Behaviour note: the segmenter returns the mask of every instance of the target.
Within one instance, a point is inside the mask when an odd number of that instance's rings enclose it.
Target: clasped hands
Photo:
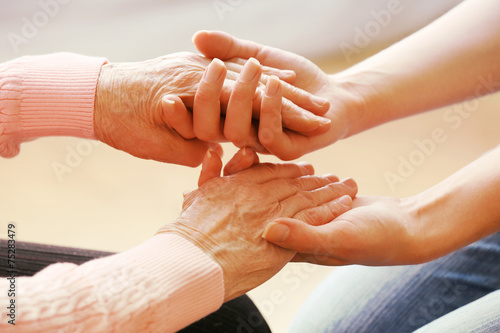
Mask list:
[[[255,275],[249,274],[244,279],[263,282],[291,259],[329,265],[359,263],[373,265],[406,263],[413,248],[407,246],[412,235],[411,223],[407,223],[410,202],[389,198],[365,197],[354,200],[354,209],[350,210],[357,191],[355,182],[349,179],[341,183],[333,176],[308,179],[312,171],[311,167],[284,165],[256,165],[258,158],[255,152],[273,154],[282,159],[289,160],[323,147],[359,131],[354,120],[362,114],[365,102],[360,94],[349,89],[349,83],[343,81],[342,76],[327,75],[307,59],[281,50],[238,39],[221,32],[198,32],[193,39],[198,50],[207,57],[186,53],[179,53],[140,63],[123,63],[104,65],[96,92],[95,129],[97,139],[138,157],[196,167],[204,160],[199,182],[200,187],[186,197],[181,217],[175,222],[164,227],[163,232],[179,232],[213,255],[223,268],[226,283],[234,283],[238,265],[227,255],[236,243],[207,241],[206,234],[216,238],[217,223],[194,224],[210,217],[200,216],[198,210],[209,215],[224,212],[223,208],[214,211],[212,207],[231,203],[234,198],[240,198],[242,218],[256,223],[242,225],[236,214],[226,214],[225,223],[239,228],[231,228],[243,254],[245,241],[252,240],[259,253],[276,253],[265,257],[268,264],[262,271],[255,262]],[[222,166],[220,159],[221,148],[218,142],[229,141],[242,148],[225,167],[225,177],[219,177]],[[308,205],[300,204],[291,209],[283,209],[283,199],[297,197]],[[252,281],[237,290],[233,287],[226,289],[233,297],[258,284]],[[265,198],[271,206],[262,205],[262,195],[272,190],[276,195]],[[336,191],[321,190],[326,186],[336,186]],[[300,172],[290,175],[289,168],[299,168]],[[269,208],[268,213],[261,211],[260,206]],[[327,192],[329,196],[314,195]],[[265,241],[262,236],[279,247]],[[246,195],[237,195],[242,190]]]

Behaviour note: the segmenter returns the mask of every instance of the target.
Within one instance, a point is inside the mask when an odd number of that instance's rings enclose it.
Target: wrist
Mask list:
[[[470,243],[472,241],[463,241],[470,238],[467,228],[460,227],[463,223],[461,214],[457,205],[464,205],[464,202],[460,203],[455,200],[453,191],[449,191],[446,187],[437,185],[412,197],[413,203],[410,213],[416,231],[418,247],[416,251],[421,262],[427,262],[438,258],[454,251]]]
[[[402,117],[405,115],[397,104],[399,100],[393,86],[390,81],[389,73],[384,73],[376,69],[369,68],[360,64],[333,75],[334,80],[341,89],[346,92],[347,97],[352,110],[351,115],[351,124],[347,137],[361,132],[379,125]]]
[[[402,205],[407,217],[406,226],[408,236],[408,240],[406,248],[409,255],[412,259],[412,264],[418,264],[430,261],[439,257],[434,254],[433,243],[436,240],[431,237],[433,225],[428,221],[432,221],[435,207],[433,202],[422,201],[421,193],[416,195],[402,199],[401,200]]]
[[[224,286],[224,303],[241,295],[246,291],[240,292],[236,291],[232,282],[238,280],[233,276],[234,274],[230,268],[234,266],[227,260],[225,258],[228,252],[226,244],[219,245],[200,231],[190,227],[184,223],[183,224],[181,217],[174,222],[165,224],[156,234],[174,234],[182,237],[197,247],[213,260],[214,262],[218,264],[222,271]]]
[[[101,68],[96,87],[93,124],[95,138],[100,141],[105,143],[109,140],[105,133],[110,131],[113,124],[109,119],[109,115],[111,106],[109,102],[113,100],[113,95],[112,72],[113,64],[104,64]]]
[[[354,78],[342,73],[329,74],[330,88],[330,94],[329,99],[331,104],[332,116],[332,123],[340,121],[342,130],[336,135],[338,139],[344,139],[349,137],[371,127],[369,98],[369,94],[358,84]]]

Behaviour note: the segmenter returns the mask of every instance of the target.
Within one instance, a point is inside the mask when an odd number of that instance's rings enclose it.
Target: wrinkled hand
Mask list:
[[[333,176],[321,177],[313,176],[313,166],[306,164],[259,164],[230,176],[218,177],[222,164],[218,155],[210,150],[205,157],[203,171],[206,175],[211,174],[213,178],[205,177],[199,188],[186,195],[181,215],[175,222],[167,224],[159,231],[179,234],[194,243],[213,258],[222,268],[224,277],[226,301],[238,296],[259,285],[274,275],[294,256],[295,252],[273,245],[262,238],[262,233],[267,223],[279,217],[293,217],[306,220],[310,215],[320,216],[325,210],[337,215],[350,208],[350,197],[347,203],[341,204],[338,199],[346,194],[354,196],[354,190],[341,183],[337,183],[338,179]]]
[[[298,252],[293,260],[302,261],[325,265],[338,265],[357,264],[377,266],[386,265],[417,264],[430,259],[422,257],[420,249],[423,234],[411,212],[411,200],[388,197],[375,197],[364,196],[354,199],[353,208],[325,225],[319,220],[312,220],[307,223],[298,220],[288,219],[279,219],[269,224],[264,235],[267,240],[284,248],[290,249]],[[272,231],[276,226],[281,233]]]
[[[292,69],[296,74],[296,78],[292,83],[297,87],[315,95],[328,99],[330,103],[329,111],[324,115],[333,121],[327,133],[316,136],[305,136],[274,125],[281,122],[281,117],[279,107],[264,121],[260,120],[259,135],[260,143],[271,153],[284,160],[296,159],[304,154],[326,146],[353,133],[356,124],[355,111],[363,105],[362,98],[355,92],[348,89],[348,85],[342,81],[340,77],[328,75],[310,61],[298,55],[282,50],[235,38],[224,32],[206,31],[201,31],[195,34],[193,41],[200,52],[210,58],[218,58],[225,60],[236,58],[242,58],[246,59],[253,57],[259,60],[262,64],[280,69]]]
[[[123,150],[137,157],[192,166],[199,165],[209,144],[198,139],[187,140],[169,126],[168,116],[162,109],[162,101],[168,94],[176,94],[190,109],[195,103],[194,97],[203,77],[203,82],[222,82],[220,98],[220,109],[224,112],[230,100],[231,94],[236,85],[239,74],[243,70],[242,60],[231,60],[222,65],[223,69],[218,77],[203,75],[211,60],[199,55],[188,53],[177,53],[151,60],[135,63],[119,63],[104,65],[99,78],[96,94],[94,125],[97,138],[113,147]],[[289,111],[287,115],[299,121],[291,122],[290,126],[293,130],[309,132],[311,119],[320,120],[314,113],[323,114],[327,108],[326,100],[321,107],[313,103],[315,97],[296,88],[288,96],[290,100],[283,98],[283,105]],[[293,80],[295,74],[290,71],[283,71],[259,65],[259,74],[255,84],[264,86],[268,75],[276,75],[285,80]],[[251,110],[257,118],[259,114],[262,89],[254,89]],[[302,106],[311,111],[306,111]]]

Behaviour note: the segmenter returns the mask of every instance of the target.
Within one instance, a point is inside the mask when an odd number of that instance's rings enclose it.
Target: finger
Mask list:
[[[272,197],[277,200],[281,201],[286,199],[302,191],[310,191],[321,188],[333,182],[331,178],[311,175],[308,175],[297,178],[280,178],[271,180],[263,184],[263,190],[268,193],[277,193]]]
[[[317,115],[323,115],[329,110],[330,106],[329,101],[325,98],[318,96],[312,94],[285,82],[283,85],[283,96],[292,102],[296,105]]]
[[[282,82],[283,96],[295,105],[305,110],[317,115],[323,115],[329,110],[330,106],[328,99],[318,96],[312,94],[306,91],[296,87],[286,82]],[[266,74],[262,76],[261,81],[266,85],[271,75]]]
[[[177,137],[172,141],[170,137],[171,145],[168,144],[162,149],[168,158],[164,159],[158,158],[154,158],[162,162],[171,163],[193,167],[197,167],[202,161],[209,147],[208,143],[197,139],[193,139],[187,140],[182,137],[178,133],[174,133]]]
[[[312,208],[338,198],[346,194],[353,193],[354,189],[341,183],[331,183],[319,188],[308,191],[301,191],[296,194],[285,199],[280,202],[285,216],[293,216],[302,210]]]
[[[262,237],[271,242],[281,247],[293,250],[302,253],[308,253],[318,255],[331,255],[335,250],[335,239],[329,227],[335,225],[335,222],[320,226],[313,226],[296,219],[284,218],[280,218],[268,224],[265,229]]]
[[[309,209],[303,210],[296,214],[293,218],[296,219],[301,220],[311,225],[317,226],[318,225],[322,225],[330,222],[339,216],[352,208],[352,198],[348,195],[343,195],[342,197],[335,199],[320,206],[314,207]]]
[[[208,144],[209,148],[210,148],[215,151],[215,152],[221,159],[224,156],[224,152],[222,146],[218,143],[209,142]]]
[[[256,43],[248,41],[240,40],[224,32],[216,31],[199,31],[194,35],[192,40],[198,50],[208,58],[220,58],[224,60],[237,57],[248,59],[248,58],[253,57],[259,59],[258,56],[262,46]]]
[[[331,120],[327,118],[316,115],[296,105],[289,100],[283,97],[281,102],[282,104],[282,110],[283,126],[298,133],[309,136],[322,134],[328,131],[331,125]],[[235,81],[229,80],[225,81],[220,99],[223,112],[227,112],[225,107],[228,103],[235,85]],[[259,119],[264,91],[258,88],[253,96],[252,115],[254,119]]]
[[[239,150],[224,167],[224,176],[231,175],[240,171],[247,169],[256,164],[259,163],[259,158],[252,148],[244,147]]]
[[[236,176],[240,177],[245,178],[250,181],[261,184],[277,178],[297,178],[302,176],[314,174],[314,169],[312,165],[307,163],[289,163],[277,164],[265,163],[261,163],[241,172]]]
[[[236,38],[227,33],[219,31],[199,31],[194,34],[192,40],[198,50],[208,58],[219,58],[223,60],[234,58],[239,58],[248,59],[251,57],[256,58],[261,64],[280,69],[289,69],[291,63],[295,63],[302,61],[300,57],[290,52],[278,49],[268,46],[264,46],[254,42]]]
[[[340,266],[349,265],[353,263],[347,261],[330,256],[326,255],[297,253],[292,259],[291,262],[303,262],[315,264],[319,265],[332,266]]]
[[[331,125],[331,120],[324,117],[318,116],[295,104],[284,96],[281,101],[282,126],[301,134],[310,136],[311,135],[318,135],[327,132]],[[259,114],[262,108],[263,99],[265,98],[265,93],[258,89],[254,98],[254,116]],[[271,79],[270,77],[267,81],[267,85]],[[281,85],[283,83],[279,81]]]
[[[252,120],[252,113],[253,99],[262,71],[260,64],[254,59],[250,59],[245,65],[235,85],[228,104],[224,126],[224,136],[230,141],[238,147],[246,146],[250,135]]]
[[[272,67],[266,66],[262,66],[262,70],[264,75],[259,79],[261,83],[265,84],[267,80],[267,76],[275,75],[281,80],[291,84],[295,81],[296,77],[296,73],[292,70],[279,69]],[[246,59],[238,58],[234,58],[228,60],[224,62],[229,73],[230,72],[240,73],[247,61]]]
[[[220,177],[220,173],[222,168],[222,162],[220,157],[213,149],[208,149],[208,150],[203,160],[202,167],[199,178],[198,182],[198,186],[202,185],[209,180],[213,178]]]
[[[259,142],[272,154],[283,160],[292,160],[304,154],[301,147],[309,147],[308,141],[307,137],[282,128],[281,82],[275,77],[270,77],[267,83],[266,90],[262,100],[258,134]]]
[[[296,78],[296,73],[292,70],[279,69],[272,67],[266,66],[262,66],[264,77],[265,78],[273,75],[277,77],[281,80],[289,84],[293,84],[295,82]],[[265,84],[265,79],[260,81]]]
[[[177,96],[173,95],[166,95],[162,100],[162,107],[164,114],[164,119],[167,124],[185,139],[192,139],[196,137],[194,132],[193,125],[193,117],[191,113],[187,110],[184,104],[181,99]]]
[[[338,182],[340,181],[338,177],[336,175],[330,174],[326,174],[322,176],[326,178],[327,178],[331,180],[333,181],[331,182]]]
[[[264,146],[272,153],[277,150],[283,145],[289,144],[288,138],[283,133],[281,111],[282,92],[281,83],[276,77],[270,77],[267,83],[265,93],[261,101],[261,109],[258,133],[259,140],[263,146]]]
[[[199,139],[211,142],[220,141],[223,137],[221,123],[220,103],[219,101],[225,77],[227,71],[222,61],[214,59],[207,68],[202,79],[199,84],[194,100],[193,109],[193,116],[194,132]]]

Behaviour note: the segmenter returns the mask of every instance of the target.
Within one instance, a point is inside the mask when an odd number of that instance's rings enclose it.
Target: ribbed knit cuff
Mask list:
[[[204,317],[220,308],[224,300],[224,280],[221,267],[208,255],[199,248],[181,236],[166,234],[158,234],[148,241],[147,247],[141,250],[145,257],[143,265],[152,271],[151,274],[161,280],[158,285],[167,287],[165,291],[169,294],[166,304],[167,308],[165,312],[158,312],[163,320],[169,318],[171,324],[174,317],[177,324],[172,327],[168,325],[169,329],[176,331]],[[153,318],[157,321],[161,321],[161,318]],[[152,256],[151,253],[156,253],[157,257]],[[160,296],[154,294],[155,298]]]
[[[58,53],[48,55],[23,57],[7,63],[0,66],[0,156],[9,157],[17,155],[20,143],[44,136],[73,136],[85,138],[94,138],[93,125],[93,116],[95,93],[100,70],[106,59],[90,57],[68,53]]]
[[[115,262],[121,259],[128,261],[130,266],[138,272],[142,271],[146,273],[142,282],[148,284],[149,288],[148,292],[142,295],[143,300],[149,305],[149,311],[142,306],[138,309],[128,308],[131,313],[126,316],[139,315],[149,319],[145,326],[134,327],[139,330],[148,327],[153,331],[174,332],[198,320],[215,311],[223,304],[224,296],[224,281],[221,267],[208,255],[183,237],[172,234],[157,234],[146,242],[132,249],[116,255]],[[116,324],[117,331],[123,331],[128,327],[122,327]],[[141,310],[148,311],[141,314]]]
[[[19,294],[16,304],[20,311],[13,331],[28,332],[118,332],[122,333],[135,332],[175,332],[218,309],[224,301],[224,283],[222,269],[212,258],[183,237],[172,234],[158,234],[139,245],[121,253],[87,262],[79,266],[68,263],[60,263],[49,266],[32,277],[24,277],[19,280]],[[4,308],[0,313],[4,318],[8,310]],[[10,325],[0,322],[1,330]],[[0,300],[7,300],[6,295],[0,295]]]

